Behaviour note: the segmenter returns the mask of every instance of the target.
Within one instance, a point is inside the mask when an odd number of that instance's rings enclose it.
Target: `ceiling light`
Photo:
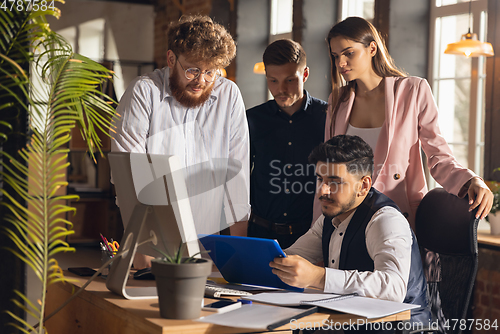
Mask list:
[[[466,34],[462,35],[461,40],[457,42],[448,44],[446,49],[443,53],[448,54],[464,55],[467,57],[473,57],[484,56],[488,57],[494,55],[493,47],[490,43],[478,41],[477,34],[469,32]]]
[[[471,32],[470,24],[471,20],[471,0],[469,2],[469,26],[468,33],[462,35],[461,40],[457,42],[448,44],[444,52],[446,54],[463,55],[467,57],[475,57],[484,56],[488,57],[494,55],[494,51],[492,45],[486,42],[482,42],[478,40],[477,34]]]
[[[259,62],[254,65],[253,72],[257,74],[266,74],[265,70],[265,66],[263,62]]]

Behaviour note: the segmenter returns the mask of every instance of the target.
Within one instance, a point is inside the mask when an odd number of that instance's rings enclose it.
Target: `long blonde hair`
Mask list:
[[[371,42],[375,42],[377,46],[377,51],[374,57],[372,57],[372,68],[377,75],[384,78],[389,76],[404,77],[408,75],[396,66],[393,59],[388,52],[387,48],[382,37],[375,27],[368,21],[360,17],[349,17],[344,20],[334,25],[330,30],[326,39],[329,49],[331,65],[332,103],[332,117],[330,123],[330,135],[334,136],[335,122],[340,103],[347,101],[350,95],[356,88],[356,81],[353,80],[346,83],[338,71],[330,47],[330,42],[332,38],[341,36],[349,40],[362,44],[368,48]]]

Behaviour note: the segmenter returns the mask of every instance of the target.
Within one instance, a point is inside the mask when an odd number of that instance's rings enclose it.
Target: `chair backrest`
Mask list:
[[[441,272],[431,272],[431,278],[428,277],[429,284],[437,284],[437,289],[429,288],[431,295],[431,303],[440,300],[431,294],[439,293],[442,312],[445,318],[450,320],[450,327],[446,333],[460,333],[459,325],[452,331],[454,319],[467,319],[467,310],[472,293],[478,265],[477,225],[479,220],[475,218],[476,210],[469,212],[468,197],[460,198],[447,192],[441,188],[436,188],[427,193],[419,205],[416,215],[415,232],[421,249],[425,249],[440,255],[431,257],[437,260]],[[435,304],[430,306],[435,309]]]

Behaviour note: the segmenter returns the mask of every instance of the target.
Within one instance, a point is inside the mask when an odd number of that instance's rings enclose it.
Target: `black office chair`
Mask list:
[[[430,296],[431,307],[434,315],[440,318],[440,325],[444,325],[444,318],[449,320],[449,328],[444,331],[448,333],[462,333],[457,319],[467,319],[467,313],[470,300],[472,294],[478,266],[478,256],[477,227],[479,220],[475,218],[476,210],[468,212],[469,205],[467,196],[461,199],[447,192],[441,188],[436,188],[427,193],[419,205],[416,215],[415,230],[419,245],[423,253],[424,268],[427,267],[426,262],[438,270],[429,270],[431,277],[427,277]]]

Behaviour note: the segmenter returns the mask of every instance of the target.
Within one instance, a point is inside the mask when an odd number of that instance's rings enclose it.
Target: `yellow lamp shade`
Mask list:
[[[259,62],[254,65],[253,72],[257,74],[266,74],[265,70],[265,66],[263,62]]]
[[[221,69],[220,70],[220,75],[225,78],[227,77],[227,73],[225,69],[223,68]]]
[[[487,57],[495,55],[491,44],[490,43],[478,41],[476,33],[469,33],[462,35],[461,40],[458,42],[448,44],[446,50],[443,52],[446,54],[450,54],[463,55],[467,57],[472,57],[485,56]]]

